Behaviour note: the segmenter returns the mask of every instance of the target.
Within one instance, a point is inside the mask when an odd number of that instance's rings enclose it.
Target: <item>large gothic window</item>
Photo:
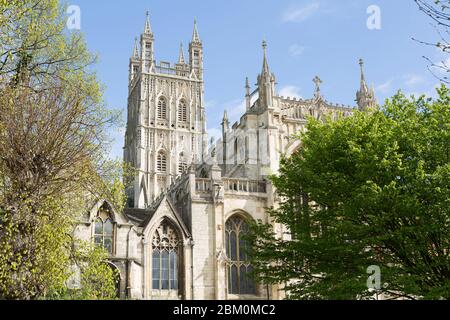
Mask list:
[[[252,277],[252,273],[253,269],[248,258],[248,252],[250,248],[248,241],[244,238],[245,234],[249,232],[249,228],[244,219],[239,216],[234,216],[227,221],[225,230],[226,242],[226,251],[229,262],[227,267],[228,285],[228,292],[231,294],[256,294],[254,281]]]
[[[155,290],[178,290],[179,284],[178,282],[179,278],[179,266],[180,240],[174,228],[168,222],[163,222],[155,232],[152,242],[152,288]]]
[[[164,97],[160,97],[158,102],[157,111],[157,118],[160,120],[166,120],[167,118],[167,105],[166,100]]]
[[[164,152],[162,151],[160,151],[157,156],[157,171],[163,173],[167,171],[167,158]]]
[[[181,122],[187,122],[187,106],[185,101],[183,100],[179,103],[178,112],[178,121]]]
[[[95,244],[103,247],[108,252],[112,255],[113,249],[114,233],[113,222],[112,218],[110,214],[105,208],[101,208],[95,222],[94,231],[94,242]]]

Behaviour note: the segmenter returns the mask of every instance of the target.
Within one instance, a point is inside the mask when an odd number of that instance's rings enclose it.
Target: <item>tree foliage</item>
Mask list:
[[[112,198],[120,207],[123,202],[123,192],[119,179],[112,183],[104,177],[118,176],[110,171],[115,167],[105,158],[106,134],[107,128],[116,123],[117,114],[107,109],[102,100],[102,87],[89,67],[96,59],[87,49],[81,33],[66,31],[64,9],[57,0],[35,0],[7,1],[1,0],[0,6],[0,299],[38,299],[56,297],[67,290],[67,281],[71,276],[71,266],[83,260],[82,283],[86,284],[89,279],[95,279],[96,285],[86,286],[76,298],[103,298],[114,297],[109,289],[111,282],[111,271],[104,266],[105,257],[96,249],[88,250],[82,245],[74,245],[73,231],[78,219],[97,198]],[[105,290],[100,294],[99,289],[101,282]]]
[[[360,299],[373,297],[367,286],[367,267],[375,265],[381,268],[382,285],[377,292],[391,298],[400,297],[411,299],[431,299],[450,298],[450,169],[449,157],[450,137],[450,90],[443,86],[437,90],[439,97],[435,100],[424,98],[407,98],[400,92],[379,109],[369,113],[356,112],[354,116],[321,122],[310,118],[306,133],[300,135],[303,147],[291,157],[283,159],[279,175],[272,178],[282,203],[271,211],[273,222],[287,227],[287,232],[275,232],[272,226],[258,223],[252,226],[253,261],[257,278],[266,283],[286,284],[290,299]]]

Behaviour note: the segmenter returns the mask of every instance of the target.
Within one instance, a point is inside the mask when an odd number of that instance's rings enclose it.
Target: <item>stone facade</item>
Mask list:
[[[274,74],[270,70],[267,55],[267,43],[263,43],[263,68],[257,79],[257,86],[253,91],[246,80],[246,110],[238,122],[230,126],[226,110],[222,122],[222,139],[207,147],[203,81],[203,47],[195,22],[192,40],[189,46],[189,61],[185,60],[182,45],[178,62],[173,66],[163,62],[156,64],[154,57],[154,37],[148,16],[139,46],[137,39],[130,63],[128,118],[124,151],[124,161],[137,168],[138,172],[127,191],[129,202],[124,212],[116,212],[106,199],[96,204],[77,228],[76,235],[85,240],[95,239],[95,226],[100,210],[107,210],[113,222],[113,241],[110,263],[120,271],[120,297],[132,299],[283,299],[282,288],[255,284],[245,276],[250,270],[239,235],[246,230],[245,221],[258,220],[272,224],[265,208],[277,207],[278,198],[267,176],[278,171],[281,155],[290,155],[302,145],[294,134],[304,131],[309,116],[321,119],[328,115],[334,118],[351,115],[356,108],[329,103],[321,94],[319,77],[314,78],[316,89],[311,100],[277,96]],[[363,65],[361,60],[361,87],[357,94],[358,109],[363,110],[373,107],[376,103],[373,91],[368,89],[362,69]],[[282,226],[274,226],[281,236]]]

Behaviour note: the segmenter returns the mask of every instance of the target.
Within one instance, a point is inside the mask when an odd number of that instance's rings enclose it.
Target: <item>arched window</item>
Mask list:
[[[116,265],[115,265],[110,262],[105,262],[110,269],[111,267],[111,269],[113,273],[113,279],[115,286],[115,288],[116,298],[120,299],[120,295],[121,291],[120,284],[121,281],[120,272]]]
[[[163,173],[167,171],[167,158],[164,152],[162,151],[160,151],[157,156],[157,171]]]
[[[181,101],[180,101],[178,109],[178,121],[181,122],[187,122],[187,106],[185,101],[183,100]]]
[[[114,234],[113,221],[108,209],[102,208],[99,211],[97,218],[95,222],[94,233],[94,244],[101,246],[106,249],[105,250],[111,254],[113,253],[114,238]]]
[[[248,252],[250,247],[244,236],[249,230],[248,224],[246,223],[244,219],[239,216],[233,216],[227,221],[225,230],[226,242],[226,251],[229,261],[227,269],[228,283],[228,292],[231,294],[256,294],[254,281],[251,274],[253,270],[248,258]]]
[[[164,97],[160,97],[158,102],[157,111],[157,118],[160,120],[166,120],[167,118],[167,105],[166,100]]]
[[[181,242],[174,228],[170,224],[164,221],[155,232],[152,242],[152,288],[155,290],[178,290],[179,284],[178,285],[179,273],[179,255]]]
[[[184,153],[180,153],[179,157],[178,170],[180,174],[184,173],[187,169],[187,164],[186,159],[184,155]]]

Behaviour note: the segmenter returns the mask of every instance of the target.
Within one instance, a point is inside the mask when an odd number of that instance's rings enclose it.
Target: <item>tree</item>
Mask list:
[[[0,3],[0,243],[0,299],[41,299],[55,296],[67,289],[67,281],[71,276],[71,266],[78,261],[80,256],[85,257],[83,264],[90,274],[98,274],[106,289],[112,280],[101,262],[105,258],[94,250],[83,250],[84,254],[77,251],[81,246],[74,246],[73,230],[79,217],[95,199],[108,197],[112,194],[120,194],[121,185],[116,183],[112,190],[110,182],[103,179],[109,170],[105,159],[106,129],[116,123],[117,114],[108,110],[102,100],[102,87],[89,67],[95,59],[88,51],[80,33],[66,33],[65,28],[63,7],[55,0],[2,1]],[[111,297],[106,290],[104,295],[83,293],[88,298],[104,298]]]
[[[291,157],[282,160],[280,173],[271,178],[281,199],[279,207],[271,210],[270,214],[275,223],[285,226],[288,231],[275,234],[273,227],[259,222],[252,226],[252,254],[256,277],[264,283],[286,284],[289,299],[361,299],[374,297],[367,287],[369,266],[380,266],[382,283],[377,292],[392,297],[403,297],[409,299],[450,299],[450,167],[449,158],[450,136],[450,90],[443,85],[437,91],[439,96],[435,101],[425,97],[407,98],[400,92],[379,109],[368,113],[356,112],[354,116],[321,122],[310,118],[306,133],[298,137],[302,142],[302,148]]]
[[[450,24],[450,0],[414,0],[420,10],[430,18],[439,37],[439,40],[435,42],[413,39],[419,42],[426,45],[432,46],[437,48],[446,54],[450,53],[450,42],[449,38],[450,34],[449,30]],[[450,67],[449,60],[442,61],[438,63],[434,62],[428,57],[423,57],[428,61],[429,65],[428,68],[433,75],[445,83],[449,83],[450,81],[448,74],[450,71]],[[442,76],[438,74],[444,74]]]

